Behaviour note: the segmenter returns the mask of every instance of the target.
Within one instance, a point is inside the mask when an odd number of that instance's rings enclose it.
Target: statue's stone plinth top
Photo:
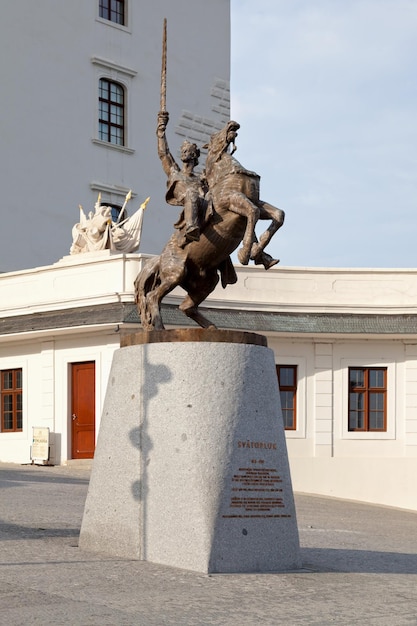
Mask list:
[[[142,331],[134,333],[122,335],[120,341],[120,347],[124,347],[151,343],[172,342],[201,342],[224,343],[236,343],[262,346],[267,347],[267,340],[265,336],[251,332],[231,330],[208,329],[198,328],[188,328],[184,329],[159,330],[149,331]]]

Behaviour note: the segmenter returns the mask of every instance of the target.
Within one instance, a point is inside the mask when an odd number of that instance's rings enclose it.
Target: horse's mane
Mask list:
[[[216,133],[211,136],[208,146],[208,152],[207,159],[214,163],[220,159],[223,153],[227,150],[229,143],[227,140],[228,125],[227,125]]]
[[[206,170],[210,170],[216,162],[220,160],[223,154],[226,153],[230,142],[227,138],[230,129],[235,130],[239,128],[239,125],[231,119],[221,130],[211,135],[209,143],[204,146],[204,148],[208,148],[208,152],[206,160]]]

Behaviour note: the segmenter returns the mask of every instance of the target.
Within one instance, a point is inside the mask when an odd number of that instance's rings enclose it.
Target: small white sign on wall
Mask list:
[[[36,462],[40,461],[44,463],[49,460],[49,427],[33,427],[33,434],[31,450],[31,458],[32,462]]]

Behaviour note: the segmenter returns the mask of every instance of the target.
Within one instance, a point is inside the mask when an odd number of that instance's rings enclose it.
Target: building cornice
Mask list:
[[[102,67],[108,70],[112,70],[126,75],[130,77],[133,77],[137,75],[137,71],[133,69],[126,66],[121,65],[107,59],[97,56],[93,56],[91,59],[91,63],[98,66]]]
[[[340,336],[351,338],[355,336],[371,338],[403,338],[417,340],[417,314],[410,315],[346,314],[320,313],[298,313],[230,310],[200,307],[218,328],[252,331],[260,333],[296,336]],[[140,321],[135,303],[118,302],[24,315],[13,316],[0,320],[0,340],[22,339],[23,334],[45,333],[62,335],[64,330],[87,329],[92,332],[106,326],[113,326],[122,329],[140,329]],[[175,305],[162,304],[162,315],[164,323],[167,327],[185,327],[196,326]]]

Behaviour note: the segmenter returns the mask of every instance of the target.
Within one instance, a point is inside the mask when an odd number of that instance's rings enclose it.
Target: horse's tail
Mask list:
[[[148,307],[147,295],[156,288],[160,281],[160,256],[150,259],[149,259],[136,278],[134,283],[135,293],[135,299],[143,328],[147,330],[152,328],[152,320],[151,313]]]

